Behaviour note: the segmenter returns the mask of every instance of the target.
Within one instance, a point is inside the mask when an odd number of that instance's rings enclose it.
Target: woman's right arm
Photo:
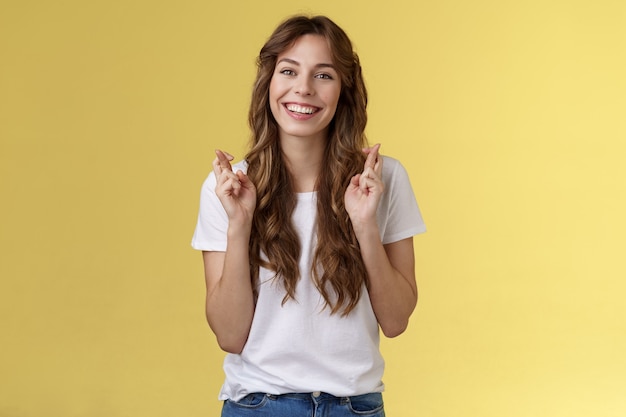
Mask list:
[[[217,180],[216,193],[228,216],[229,220],[227,235],[227,248],[225,252],[203,252],[203,257],[207,292],[206,297],[206,314],[209,325],[216,336],[221,349],[230,353],[240,353],[246,342],[254,313],[254,298],[249,269],[249,242],[253,215],[256,202],[256,188],[242,171],[234,173],[230,164],[232,156],[220,151],[216,151],[217,157],[213,163],[214,170]]]

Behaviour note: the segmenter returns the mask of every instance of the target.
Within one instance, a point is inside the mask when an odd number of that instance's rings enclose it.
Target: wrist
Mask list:
[[[376,220],[371,222],[361,222],[353,223],[353,228],[355,235],[357,239],[360,243],[365,242],[369,242],[377,240],[380,240],[380,234],[378,226]]]
[[[252,225],[252,221],[240,222],[236,222],[230,221],[227,231],[227,237],[229,241],[237,239],[243,239],[247,242],[250,238]]]

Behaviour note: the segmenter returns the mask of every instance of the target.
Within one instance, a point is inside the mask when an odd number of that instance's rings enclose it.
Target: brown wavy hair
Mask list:
[[[333,314],[341,311],[346,316],[355,307],[361,295],[363,284],[368,284],[367,272],[360,252],[360,248],[344,205],[344,194],[352,176],[362,171],[365,158],[362,149],[367,145],[364,131],[367,120],[367,92],[362,76],[360,62],[346,33],[331,20],[323,16],[296,16],[286,20],[278,26],[262,48],[257,59],[258,72],[253,91],[248,119],[252,133],[250,150],[246,156],[249,177],[257,189],[257,204],[254,215],[250,243],[250,267],[253,284],[259,280],[259,268],[263,267],[275,272],[275,278],[282,280],[286,293],[283,304],[290,298],[296,299],[295,288],[300,276],[298,263],[301,252],[298,236],[291,220],[296,203],[296,197],[289,172],[283,160],[277,126],[269,105],[269,88],[278,56],[304,35],[311,34],[324,37],[329,45],[334,65],[340,75],[341,89],[336,112],[329,126],[322,170],[317,180],[317,241],[311,273],[315,284]]]

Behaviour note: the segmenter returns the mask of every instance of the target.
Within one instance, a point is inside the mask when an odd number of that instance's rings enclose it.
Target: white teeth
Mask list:
[[[294,112],[305,114],[312,114],[315,112],[315,108],[309,107],[304,107],[299,105],[293,104],[289,104],[286,106],[289,111]]]

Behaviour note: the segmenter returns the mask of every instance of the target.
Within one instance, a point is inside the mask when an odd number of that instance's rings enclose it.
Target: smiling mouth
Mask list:
[[[285,106],[287,110],[293,113],[305,114],[310,115],[320,110],[319,108],[315,107],[307,106],[303,106],[295,104],[286,104]]]

